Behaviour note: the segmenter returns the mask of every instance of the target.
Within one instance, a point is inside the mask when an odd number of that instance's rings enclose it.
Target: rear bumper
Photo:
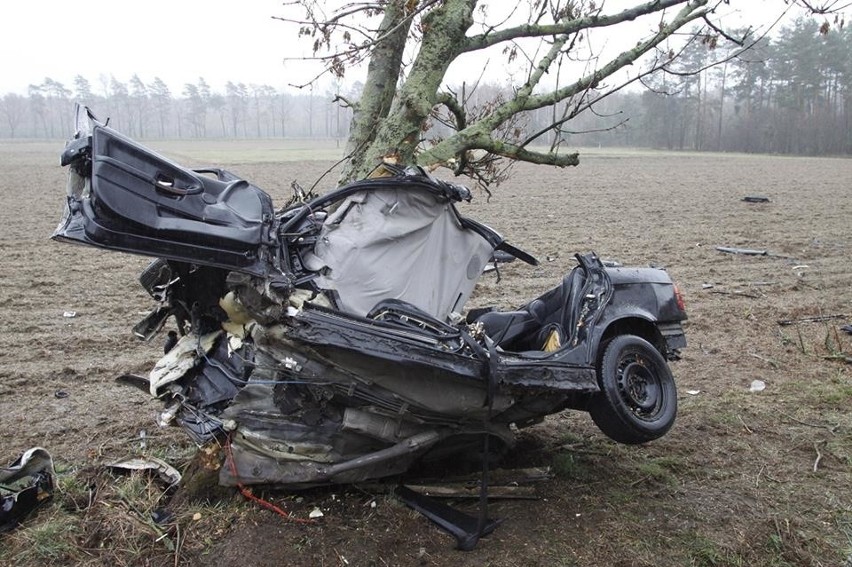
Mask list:
[[[658,328],[665,341],[668,352],[676,355],[677,351],[686,347],[687,343],[686,337],[682,326],[680,322],[676,322],[672,323],[658,323]]]

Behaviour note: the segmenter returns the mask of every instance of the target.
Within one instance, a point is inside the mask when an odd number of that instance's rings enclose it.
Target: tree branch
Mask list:
[[[457,131],[463,130],[467,125],[466,115],[464,109],[454,95],[448,92],[442,92],[437,94],[436,104],[441,104],[448,108],[455,118]]]
[[[693,0],[683,7],[670,24],[662,25],[654,36],[632,49],[622,53],[599,70],[591,73],[569,86],[540,95],[529,95],[546,66],[537,68],[526,85],[521,90],[515,98],[502,104],[489,116],[467,127],[451,138],[442,141],[419,155],[417,161],[422,164],[445,163],[454,156],[471,149],[482,149],[508,158],[559,166],[576,165],[579,160],[575,153],[561,156],[553,152],[547,154],[525,150],[523,145],[516,145],[494,139],[491,133],[512,116],[520,112],[550,106],[596,87],[602,80],[635,61],[653,49],[679,29],[690,22],[703,17],[709,11],[706,7],[707,0]],[[555,53],[561,49],[560,37],[554,44]],[[633,78],[618,86],[616,90],[637,79]],[[542,60],[554,56],[554,48]],[[645,74],[657,67],[660,63],[655,63]]]
[[[567,154],[559,154],[551,152],[546,153],[527,150],[517,145],[489,138],[482,143],[477,145],[478,149],[482,149],[494,154],[514,160],[524,161],[536,164],[551,165],[559,167],[576,166],[579,164],[579,156],[578,152],[574,152]]]
[[[651,0],[643,4],[633,7],[616,14],[603,16],[595,15],[578,18],[547,25],[527,24],[491,33],[482,34],[468,38],[459,52],[463,53],[484,49],[503,42],[525,37],[541,37],[575,33],[585,29],[592,28],[606,27],[633,20],[639,17],[685,3],[690,0]],[[707,4],[706,0],[700,4]]]
[[[679,29],[690,22],[703,17],[708,11],[699,9],[707,5],[707,0],[694,0],[683,8],[671,24],[663,25],[654,36],[630,50],[623,52],[599,70],[592,72],[571,85],[540,95],[530,97],[520,109],[511,108],[514,101],[509,101],[504,108],[495,113],[495,118],[501,121],[506,116],[519,110],[533,110],[555,104],[590,88],[594,88],[604,79],[636,61],[643,55],[652,50]]]

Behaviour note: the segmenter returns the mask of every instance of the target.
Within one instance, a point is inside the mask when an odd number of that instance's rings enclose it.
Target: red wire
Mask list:
[[[239,478],[236,467],[231,448],[231,439],[229,435],[224,446],[226,451],[226,459],[232,474],[236,481],[239,492],[248,500],[255,502],[260,506],[277,514],[289,521],[301,524],[315,524],[315,520],[309,519],[295,518],[290,515],[284,510],[268,501],[254,495],[249,488],[246,487]]]

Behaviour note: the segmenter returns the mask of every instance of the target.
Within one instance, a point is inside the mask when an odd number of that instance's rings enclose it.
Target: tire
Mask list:
[[[660,438],[673,426],[677,411],[677,394],[674,379],[665,359],[649,342],[635,335],[621,335],[610,341],[607,345],[598,368],[598,379],[602,391],[592,399],[589,409],[592,419],[602,432],[615,441],[626,444],[639,444]]]

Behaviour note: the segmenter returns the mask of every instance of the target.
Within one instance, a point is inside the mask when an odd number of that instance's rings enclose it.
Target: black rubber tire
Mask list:
[[[677,411],[677,395],[675,381],[665,359],[658,350],[643,338],[633,335],[621,335],[611,340],[606,346],[598,368],[598,378],[602,391],[592,399],[589,409],[592,419],[602,432],[615,441],[626,444],[638,444],[657,439],[667,433],[674,423]]]

